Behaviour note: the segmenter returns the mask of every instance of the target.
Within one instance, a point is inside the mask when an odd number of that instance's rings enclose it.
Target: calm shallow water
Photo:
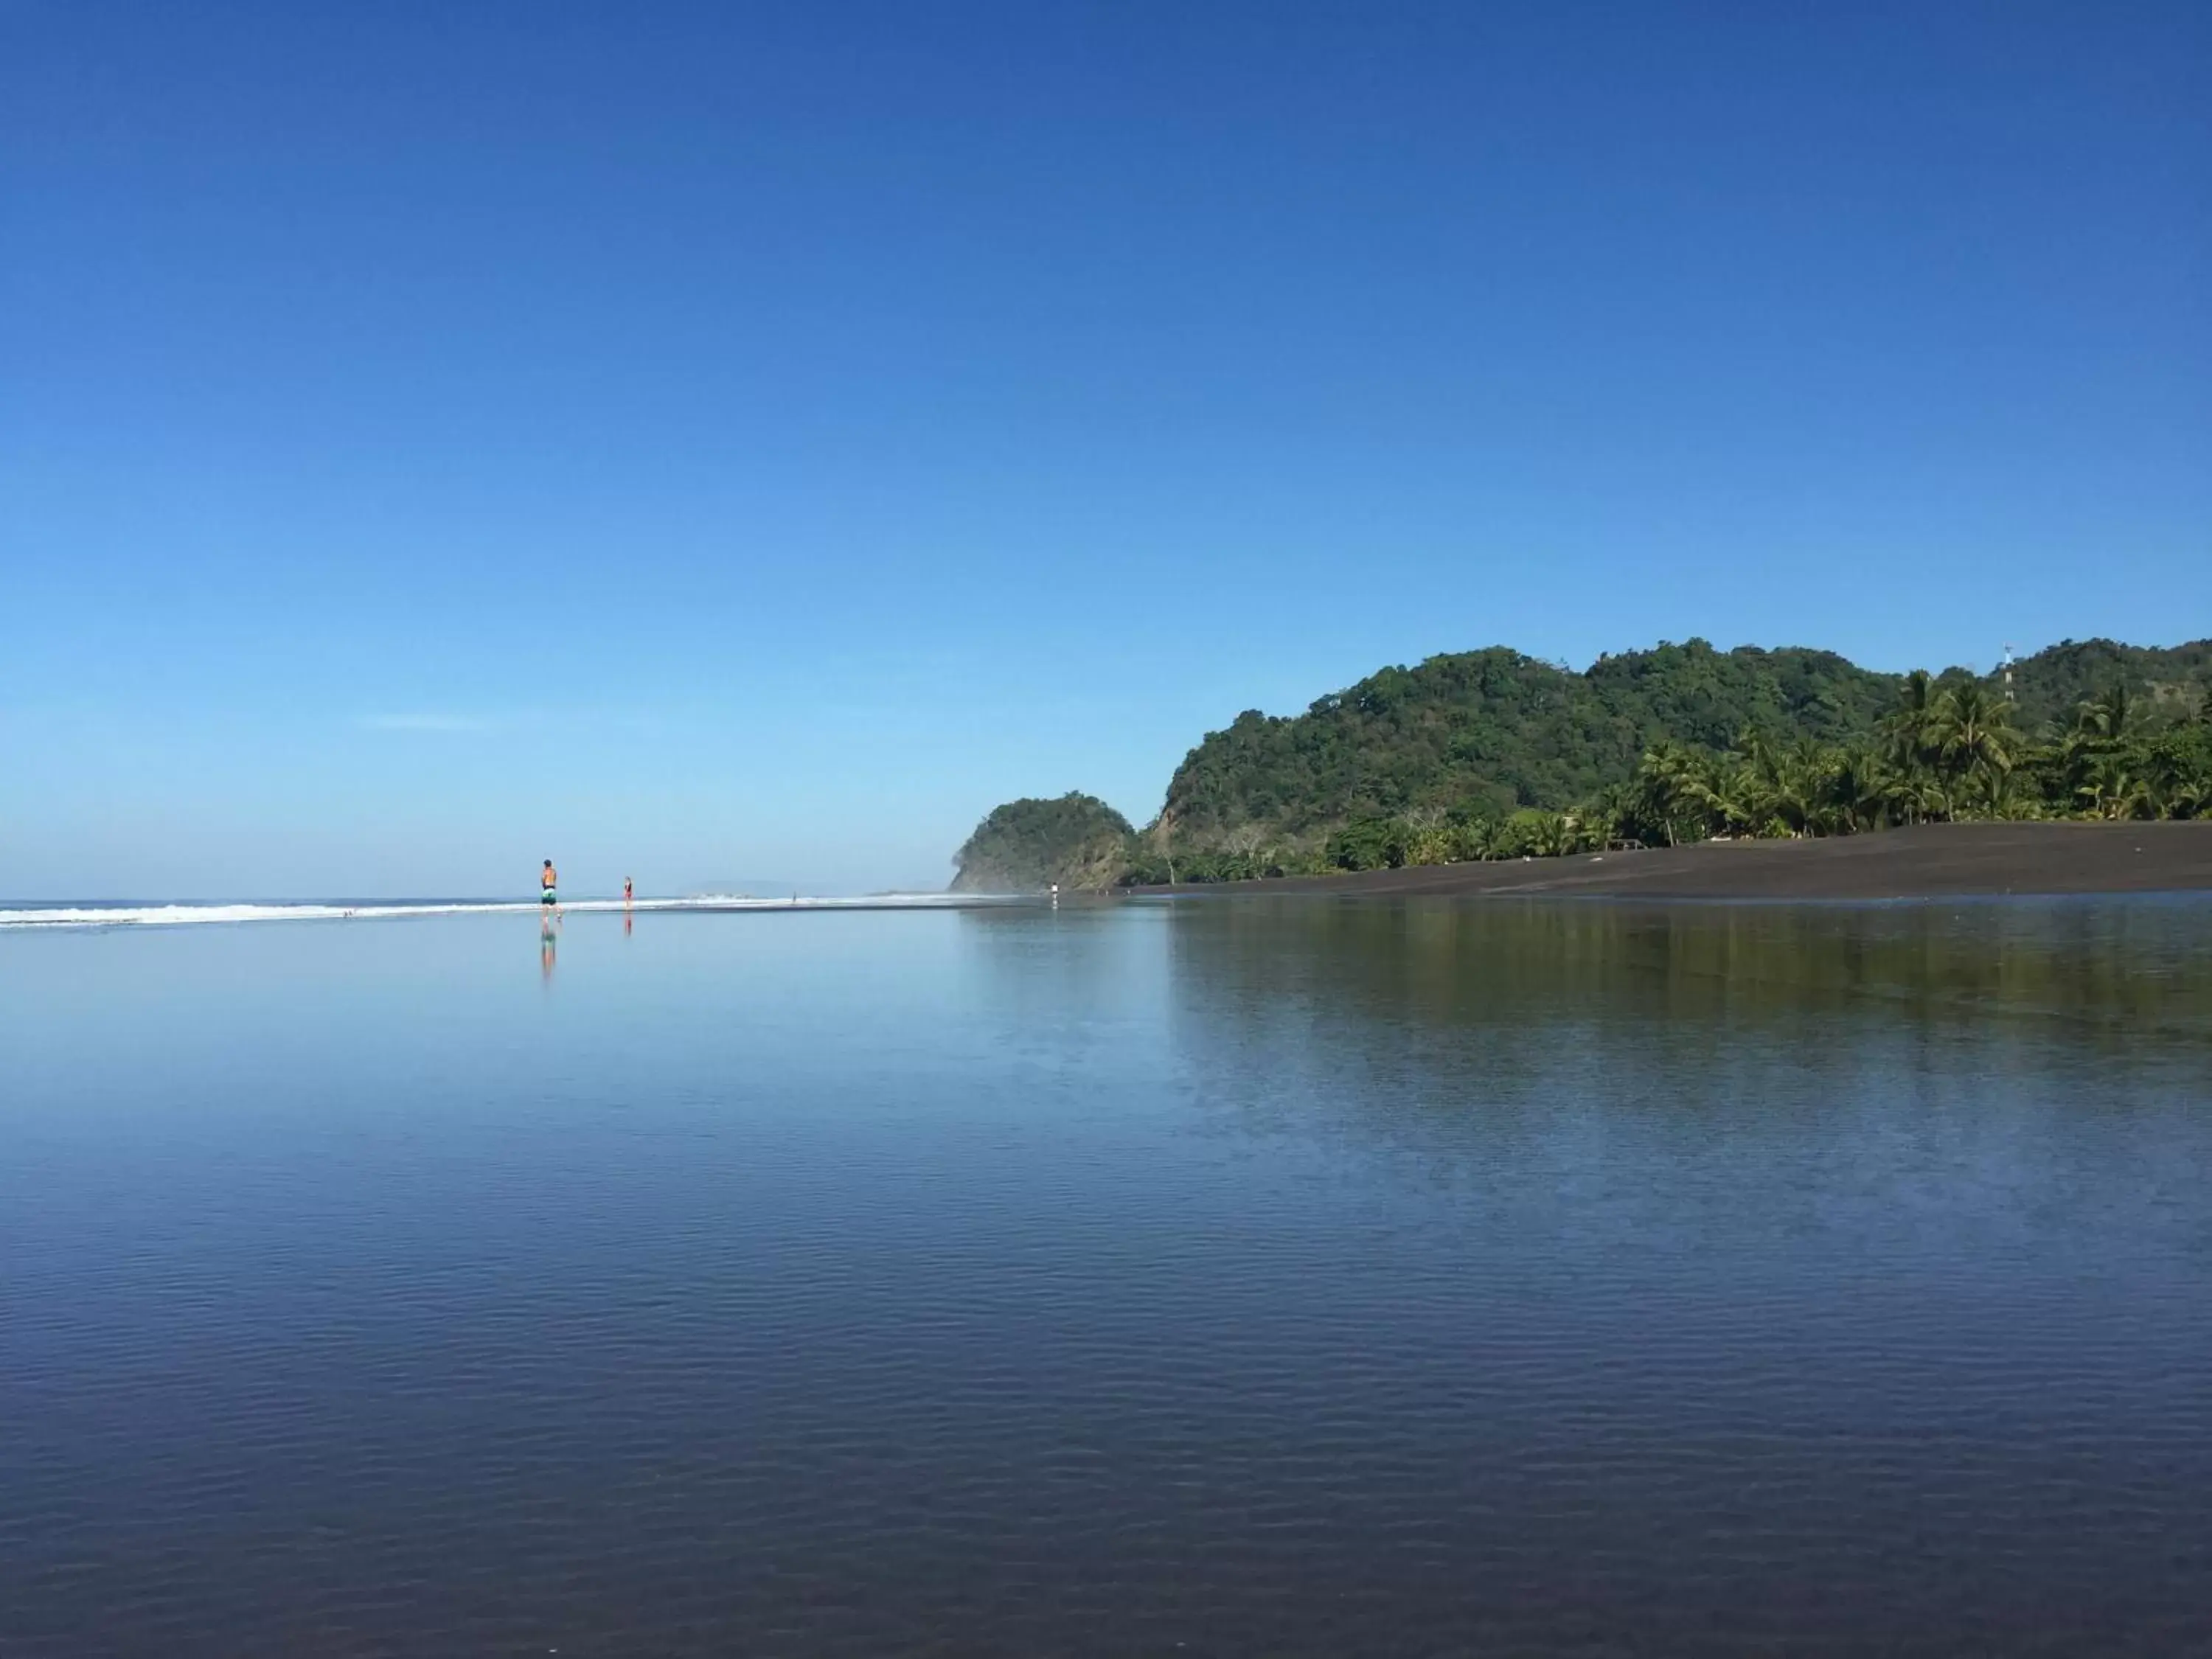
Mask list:
[[[963,914],[573,917],[548,958],[533,917],[0,935],[0,1653],[1185,1654],[2212,1651],[2212,915],[2201,900],[1837,908],[1246,902]]]

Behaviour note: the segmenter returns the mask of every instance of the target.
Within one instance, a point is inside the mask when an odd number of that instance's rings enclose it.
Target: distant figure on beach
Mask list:
[[[623,893],[623,901],[626,906],[633,901],[633,879],[626,875],[624,881]]]
[[[555,907],[557,915],[557,875],[552,861],[550,858],[544,860],[541,875],[541,905],[548,907]]]

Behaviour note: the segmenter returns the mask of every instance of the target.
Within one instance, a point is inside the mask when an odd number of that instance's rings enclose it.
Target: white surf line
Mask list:
[[[64,928],[234,924],[268,921],[369,921],[453,915],[525,915],[544,910],[542,902],[520,900],[425,904],[266,904],[125,906],[0,909],[0,929]],[[778,911],[805,909],[960,908],[1021,902],[1018,896],[915,894],[851,897],[707,896],[623,901],[618,898],[568,901],[558,906],[562,913]]]
[[[233,924],[253,921],[362,919],[473,912],[522,911],[538,908],[519,902],[512,904],[390,905],[343,906],[313,904],[282,905],[261,904],[70,907],[0,910],[0,927],[155,926]]]

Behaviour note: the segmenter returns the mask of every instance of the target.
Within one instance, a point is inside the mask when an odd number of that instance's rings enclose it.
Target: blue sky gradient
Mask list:
[[[1286,713],[1382,664],[1498,642],[1574,663],[1666,638],[1831,647],[1878,667],[1977,662],[2071,635],[2169,643],[2212,627],[2212,8],[2200,4],[805,5],[131,6],[0,3],[0,896],[271,896],[524,891],[549,853],[578,890],[775,878],[828,890],[942,884],[951,849],[995,801],[1084,787],[1143,820],[1188,746],[1249,706]]]

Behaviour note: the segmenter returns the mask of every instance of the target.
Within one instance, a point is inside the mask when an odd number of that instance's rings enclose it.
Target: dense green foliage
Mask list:
[[[1553,855],[1625,842],[1656,846],[1711,836],[1850,834],[1914,823],[1981,817],[2212,817],[2212,640],[2162,650],[2068,641],[2002,672],[1880,675],[1822,651],[1717,650],[1694,641],[1601,659],[1582,675],[1502,648],[1434,658],[1413,669],[1389,668],[1291,718],[1248,713],[1200,743],[1174,775],[1161,816],[1109,858],[1091,841],[1070,884],[1210,881],[1489,858]]]
[[[1670,742],[1645,751],[1634,779],[1566,811],[1522,809],[1497,818],[1467,812],[1358,818],[1329,837],[1320,862],[1328,868],[1358,869],[1592,851],[1626,842],[1653,847],[1714,837],[1853,835],[1908,823],[1980,819],[2212,817],[2212,721],[2203,717],[2154,726],[2119,687],[2081,707],[2071,726],[2036,743],[2016,726],[2014,706],[1972,680],[1942,688],[1916,676],[1874,738],[1831,744],[1804,738],[1783,744],[1749,731],[1726,751]]]
[[[1526,806],[1560,807],[1632,777],[1644,749],[1663,739],[1723,746],[1748,726],[1786,738],[1838,736],[1870,728],[1891,694],[1892,678],[1861,670],[1833,653],[1802,650],[1718,652],[1703,641],[1604,659],[1580,675],[1501,647],[1433,658],[1413,668],[1389,668],[1291,718],[1248,712],[1193,750],[1170,782],[1164,814],[1178,830],[1200,839],[1251,823],[1291,837],[1357,818],[1434,809],[1498,815]]]
[[[2086,641],[2065,641],[2018,664],[2014,685],[2021,729],[2033,732],[2069,722],[2079,706],[2119,685],[2142,702],[2147,718],[2185,719],[2203,703],[2212,684],[2212,640],[2203,640],[2166,649],[2130,647],[2102,639]]]
[[[1022,799],[1000,805],[982,821],[956,854],[955,891],[1011,892],[1041,890],[1054,883],[1069,887],[1108,885],[1120,875],[1133,830],[1126,818],[1095,797],[1073,792],[1055,799]]]

